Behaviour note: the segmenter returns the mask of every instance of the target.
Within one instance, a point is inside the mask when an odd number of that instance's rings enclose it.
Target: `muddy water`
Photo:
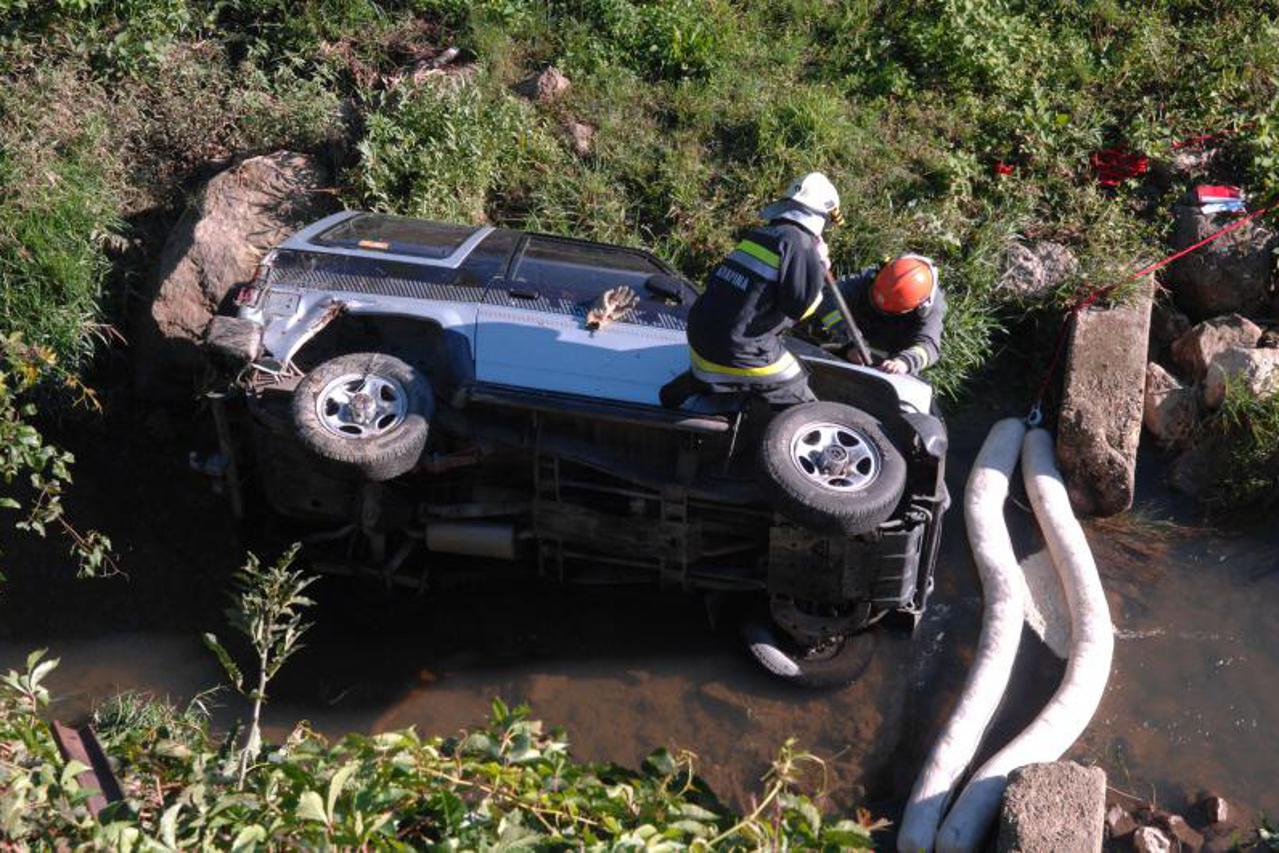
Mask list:
[[[413,725],[424,734],[450,733],[483,720],[493,696],[530,704],[534,715],[566,728],[578,757],[636,764],[657,745],[692,750],[712,785],[738,805],[748,800],[776,749],[790,736],[826,761],[833,808],[864,804],[894,818],[919,762],[963,679],[979,626],[980,599],[958,512],[951,512],[933,606],[915,638],[886,632],[865,678],[845,690],[821,693],[792,690],[767,678],[745,659],[730,631],[712,629],[700,604],[682,595],[627,591],[561,591],[533,585],[482,584],[429,597],[390,596],[347,581],[327,580],[319,587],[318,628],[282,676],[266,719],[276,737],[301,718],[332,735]],[[1200,788],[1215,788],[1249,812],[1279,813],[1279,763],[1272,758],[1279,735],[1279,622],[1272,613],[1279,596],[1279,538],[1269,533],[1232,539],[1185,530],[1167,536],[1139,527],[1089,529],[1119,631],[1113,676],[1097,718],[1071,755],[1106,768],[1113,788],[1175,807]],[[89,520],[130,545],[124,565],[132,581],[48,586],[38,572],[22,572],[23,561],[41,561],[6,542],[10,582],[1,614],[0,668],[16,665],[30,648],[47,645],[63,662],[51,680],[55,716],[70,720],[87,713],[95,701],[123,689],[144,690],[182,702],[220,679],[198,637],[200,630],[222,630],[217,592],[240,553],[225,525],[214,524],[217,502],[185,497],[200,486],[181,473],[181,460],[160,460],[139,483],[137,458],[81,451],[80,498],[104,516]],[[1052,690],[1063,666],[1027,633],[1010,696],[989,739],[988,751],[1028,721]],[[956,430],[951,490],[959,495],[982,429]],[[1040,546],[1023,510],[1008,510],[1024,554]],[[1144,511],[1177,515],[1156,487],[1147,487]],[[216,720],[225,725],[244,711],[231,697],[222,697]],[[175,552],[184,555],[178,566],[161,561]],[[184,526],[198,512],[203,523]]]

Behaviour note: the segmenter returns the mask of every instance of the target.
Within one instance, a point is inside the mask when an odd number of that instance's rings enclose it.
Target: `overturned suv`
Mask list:
[[[503,560],[561,583],[648,583],[710,593],[717,606],[729,601],[753,656],[777,675],[814,686],[854,679],[870,654],[869,627],[894,612],[916,621],[928,600],[947,495],[942,481],[947,437],[926,383],[848,364],[801,340],[788,340],[819,400],[775,413],[760,401],[734,396],[691,398],[680,411],[661,408],[658,389],[689,366],[684,320],[696,292],[660,259],[636,249],[503,229],[445,224],[347,211],[307,226],[267,255],[253,281],[236,292],[237,316],[216,317],[205,346],[243,406],[219,393],[217,424],[235,470],[250,471],[274,512],[309,527],[309,540],[342,556],[330,566],[422,588],[476,560]],[[600,326],[587,314],[619,287],[636,296],[616,320]],[[457,560],[420,559],[423,551],[457,555]]]

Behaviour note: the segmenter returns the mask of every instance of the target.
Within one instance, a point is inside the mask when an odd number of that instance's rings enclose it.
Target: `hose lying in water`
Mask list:
[[[1022,452],[1023,476],[1037,520],[1062,581],[1071,613],[1071,642],[1065,675],[1054,696],[1031,724],[973,775],[937,835],[938,851],[973,851],[981,844],[998,809],[1009,771],[1028,764],[1057,760],[1072,745],[1090,721],[1102,697],[1109,675],[1113,652],[1113,628],[1105,596],[1091,551],[1071,508],[1066,490],[1054,461],[1052,439],[1046,431],[1035,428],[1026,437]]]
[[[898,839],[898,850],[904,853],[932,849],[937,829],[956,782],[971,761],[1004,694],[1014,662],[1022,630],[1024,585],[1003,515],[1010,480],[1026,432],[1020,419],[1007,419],[996,423],[984,442],[966,486],[965,517],[969,540],[980,575],[984,602],[983,623],[975,659],[954,712],[933,747],[909,799]]]

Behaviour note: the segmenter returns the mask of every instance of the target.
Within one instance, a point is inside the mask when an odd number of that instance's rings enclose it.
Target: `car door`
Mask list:
[[[625,402],[658,405],[659,388],[689,366],[682,310],[672,309],[647,290],[644,283],[653,275],[667,272],[650,255],[629,249],[535,235],[530,237],[503,280],[491,282],[478,313],[476,371],[479,382]],[[586,314],[602,292],[622,284],[631,287],[642,301],[630,318],[593,332],[586,327]]]

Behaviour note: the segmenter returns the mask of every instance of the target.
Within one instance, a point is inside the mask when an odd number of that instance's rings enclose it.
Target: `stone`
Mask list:
[[[1157,299],[1154,303],[1152,309],[1149,348],[1149,359],[1155,361],[1163,361],[1169,357],[1172,343],[1186,333],[1192,325],[1188,317],[1167,299]]]
[[[545,69],[539,74],[523,81],[516,88],[517,92],[523,96],[541,103],[549,103],[561,97],[571,88],[571,81],[553,65]]]
[[[1210,824],[1219,824],[1228,822],[1231,817],[1231,811],[1227,800],[1220,796],[1211,794],[1200,800],[1198,807],[1206,822]]]
[[[1003,269],[998,282],[999,287],[1027,299],[1047,296],[1078,272],[1079,264],[1073,253],[1064,245],[1050,241],[1023,242],[1013,240],[1004,252]]]
[[[1210,365],[1203,384],[1203,403],[1210,409],[1217,409],[1224,401],[1228,379],[1239,382],[1248,390],[1259,397],[1267,397],[1279,390],[1279,349],[1254,349],[1230,348],[1216,355]]]
[[[263,254],[299,227],[323,216],[337,208],[327,170],[311,155],[282,151],[243,160],[211,178],[193,205],[188,208],[170,234],[160,256],[156,284],[145,315],[138,317],[140,328],[135,331],[135,381],[140,391],[153,397],[189,397],[194,378],[204,365],[198,346],[211,319],[236,285],[250,281]]]
[[[1204,838],[1202,834],[1192,828],[1179,814],[1160,815],[1156,822],[1158,828],[1164,831],[1179,845],[1179,849],[1184,853],[1199,853],[1204,844]]]
[[[569,141],[574,151],[580,156],[587,156],[591,151],[596,129],[593,125],[584,122],[570,121],[566,126]]]
[[[1150,361],[1147,365],[1143,421],[1146,428],[1156,439],[1161,446],[1167,448],[1188,446],[1197,427],[1200,413],[1199,393],[1196,388],[1185,386],[1160,365]]]
[[[997,847],[1000,853],[1050,851],[1089,853],[1102,849],[1105,812],[1106,775],[1100,768],[1082,766],[1072,761],[1028,765],[1010,772],[1001,807]]]
[[[1168,471],[1168,482],[1173,489],[1189,497],[1198,498],[1204,495],[1215,483],[1219,471],[1220,449],[1215,442],[1209,441],[1191,447],[1180,454],[1173,462]]]
[[[1066,361],[1062,406],[1058,421],[1056,454],[1074,509],[1083,514],[1105,516],[1124,511],[1131,506],[1135,481],[1136,455],[1143,423],[1146,371],[1145,345],[1132,346],[1134,341],[1145,342],[1148,337],[1153,287],[1148,280],[1127,303],[1106,309],[1089,309],[1076,314]]]
[[[1137,853],[1172,853],[1173,847],[1171,839],[1159,829],[1149,826],[1144,826],[1137,829],[1132,835],[1132,844]]]
[[[1262,328],[1239,314],[1229,314],[1198,323],[1171,344],[1171,354],[1174,361],[1187,377],[1195,381],[1202,380],[1215,356],[1229,348],[1255,348],[1262,335]]]
[[[1266,328],[1263,332],[1256,345],[1259,348],[1279,348],[1279,329],[1273,328]]]
[[[1168,268],[1167,279],[1178,305],[1193,319],[1202,319],[1228,313],[1255,314],[1264,308],[1270,298],[1272,251],[1279,243],[1275,234],[1254,220],[1171,264]],[[1174,207],[1175,223],[1171,249],[1181,250],[1205,238],[1233,221],[1227,214],[1205,214],[1197,206],[1181,204]]]
[[[1137,829],[1138,824],[1131,814],[1121,806],[1115,804],[1108,809],[1105,816],[1105,824],[1109,838],[1118,839],[1128,836]]]

